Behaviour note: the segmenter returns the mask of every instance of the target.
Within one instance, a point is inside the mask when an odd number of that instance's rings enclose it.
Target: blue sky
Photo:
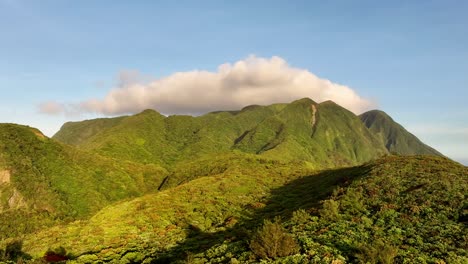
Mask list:
[[[51,136],[66,121],[103,116],[103,113],[81,113],[77,115],[48,115],[37,111],[40,103],[52,101],[65,104],[105,98],[110,91],[118,86],[119,72],[137,71],[147,79],[157,80],[179,72],[202,70],[216,72],[219,65],[244,60],[250,55],[262,58],[280,57],[292,68],[306,70],[321,78],[349,87],[360,96],[370,100],[425,142],[452,158],[468,164],[468,34],[468,1],[229,1],[134,1],[54,1],[0,0],[0,122],[12,122],[35,126]]]

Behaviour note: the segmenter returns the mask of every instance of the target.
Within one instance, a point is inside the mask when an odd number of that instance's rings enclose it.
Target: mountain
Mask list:
[[[166,175],[166,170],[154,165],[144,165],[127,161],[119,161],[73,148],[46,137],[38,129],[12,124],[0,124],[0,223],[0,238],[34,231],[39,228],[61,222],[90,216],[105,206],[117,201],[132,197],[136,197],[157,189]],[[28,225],[20,224],[22,220],[27,221]]]
[[[392,118],[382,111],[377,110],[373,110],[368,112],[364,113],[359,116],[364,123],[381,141],[384,144],[388,151],[403,155],[410,155],[421,154],[443,156],[439,152],[423,143],[416,137],[399,124],[395,122]]]
[[[239,151],[243,153],[256,154],[270,158],[285,160],[301,160],[309,162],[314,168],[327,168],[346,165],[355,165],[388,153],[385,147],[364,125],[356,115],[330,101],[319,104],[307,98],[287,104],[276,104],[268,106],[249,106],[239,111],[226,111],[209,113],[198,117],[186,116],[172,116],[166,117],[152,110],[147,110],[132,116],[107,119],[90,120],[81,122],[66,123],[53,138],[65,143],[106,156],[138,162],[158,164],[170,169],[176,164],[210,155]]]
[[[431,156],[388,156],[359,166],[315,172],[306,169],[303,163],[287,163],[264,160],[260,156],[248,155],[247,160],[231,166],[222,173],[209,177],[202,177],[166,191],[151,194],[105,208],[88,220],[43,230],[33,235],[24,236],[23,250],[34,257],[40,257],[49,249],[60,248],[78,263],[104,262],[133,263],[258,263],[260,259],[273,263],[389,263],[416,260],[425,263],[466,263],[466,225],[468,217],[468,209],[465,196],[468,191],[468,168],[442,157]],[[291,254],[274,250],[273,244],[281,244],[284,239],[290,241]],[[257,239],[261,246],[253,246]]]
[[[371,111],[358,116],[330,101],[319,103],[306,98],[289,103],[264,106],[252,105],[236,111],[218,111],[195,117],[181,115],[165,116],[151,109],[134,115],[66,123],[51,140],[34,128],[13,124],[0,124],[0,257],[0,261],[50,261],[70,259],[75,263],[111,262],[116,263],[256,263],[260,261],[283,263],[389,263],[412,259],[433,263],[444,261],[451,263],[466,263],[466,223],[468,216],[465,196],[468,189],[467,168],[448,159],[424,144],[381,111]],[[426,156],[416,156],[412,154],[430,154]]]

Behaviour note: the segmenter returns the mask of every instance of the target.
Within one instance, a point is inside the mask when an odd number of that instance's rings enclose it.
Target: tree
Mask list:
[[[250,243],[250,247],[254,254],[263,259],[274,259],[278,257],[282,257],[291,255],[296,253],[299,251],[299,247],[297,243],[292,236],[288,234],[282,226],[281,226],[279,218],[275,218],[274,222],[268,221],[270,220],[265,220],[263,226],[258,229],[252,239]]]

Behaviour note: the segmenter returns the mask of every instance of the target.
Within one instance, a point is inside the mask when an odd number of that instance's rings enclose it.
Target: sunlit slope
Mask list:
[[[283,228],[298,242],[299,254],[275,258],[279,262],[318,263],[338,260],[354,263],[379,261],[384,258],[393,260],[414,259],[432,262],[444,260],[448,263],[462,263],[466,258],[466,226],[467,212],[466,195],[468,191],[468,168],[444,158],[424,156],[404,157],[390,156],[356,167],[312,173],[301,163],[290,164],[264,160],[254,156],[246,157],[241,166],[233,166],[215,176],[199,178],[172,189],[138,198],[103,209],[91,219],[46,230],[25,238],[23,251],[39,257],[49,248],[64,247],[80,263],[88,263],[99,260],[120,263],[131,261],[163,261],[172,263],[178,260],[188,260],[212,263],[229,261],[233,258],[244,263],[256,263],[260,257],[250,249],[249,244],[256,227],[262,224],[264,219],[271,219],[275,216],[281,216]]]
[[[287,104],[278,104],[267,106],[250,106],[238,111],[229,111],[215,112],[196,117],[188,116],[172,116],[166,117],[152,110],[147,110],[136,115],[117,119],[108,119],[65,124],[53,138],[66,143],[74,144],[83,149],[91,150],[103,155],[145,163],[160,164],[170,169],[176,164],[205,156],[235,151],[262,155],[269,158],[306,161],[317,168],[324,168],[359,164],[387,153],[385,146],[366,128],[357,116],[345,109],[331,102],[318,104],[307,98]],[[94,123],[99,128],[91,128]]]
[[[245,135],[241,141],[237,143],[236,147],[247,152],[259,153],[268,157],[282,158],[288,160],[302,160],[307,161],[318,168],[327,168],[358,164],[388,153],[382,145],[354,114],[330,101],[318,104],[306,98],[291,103],[275,116],[267,119]]]
[[[119,161],[78,150],[46,137],[37,129],[13,124],[0,124],[0,217],[2,221],[0,232],[1,236],[13,236],[17,233],[27,232],[32,230],[43,221],[49,223],[47,219],[52,220],[67,220],[88,216],[110,203],[126,198],[139,196],[146,193],[157,190],[166,174],[165,170],[154,165],[143,165],[126,161]],[[36,216],[42,219],[35,219]]]

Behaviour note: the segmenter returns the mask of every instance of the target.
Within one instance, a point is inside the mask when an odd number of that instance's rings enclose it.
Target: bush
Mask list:
[[[394,263],[394,259],[396,256],[399,249],[381,240],[377,240],[371,245],[363,245],[359,248],[361,253],[356,256],[361,263],[375,263],[390,264]]]
[[[281,225],[279,220],[277,217],[274,222],[268,221],[270,220],[265,220],[263,226],[258,229],[250,243],[250,247],[254,254],[263,259],[274,259],[278,257],[283,257],[291,255],[296,253],[299,251],[299,247],[297,243],[292,236],[287,233]]]
[[[30,256],[22,251],[23,241],[21,240],[13,240],[7,244],[4,250],[0,249],[0,262],[5,261],[19,262],[21,263],[22,261],[31,259],[31,256]]]
[[[339,217],[339,206],[340,206],[339,202],[332,199],[327,200],[323,201],[322,205],[323,205],[322,209],[320,211],[320,215],[326,220],[332,221],[336,221]]]

